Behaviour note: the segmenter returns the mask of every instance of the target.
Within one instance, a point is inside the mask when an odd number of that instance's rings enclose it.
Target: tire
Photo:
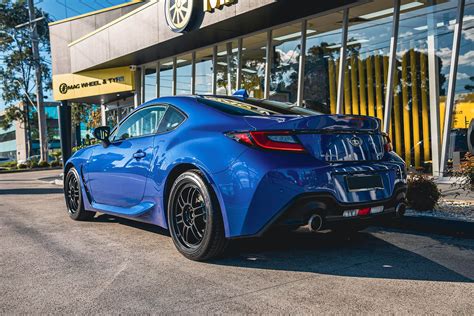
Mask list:
[[[64,191],[67,209],[69,217],[74,220],[81,221],[85,221],[93,219],[96,213],[84,209],[84,206],[82,192],[80,185],[80,178],[78,173],[76,169],[72,166],[67,173],[64,182]]]
[[[202,261],[217,257],[223,253],[229,241],[225,237],[224,227],[219,205],[211,187],[206,181],[202,173],[197,170],[191,170],[183,173],[176,179],[171,189],[169,194],[167,215],[170,234],[177,250],[188,259],[198,261]]]

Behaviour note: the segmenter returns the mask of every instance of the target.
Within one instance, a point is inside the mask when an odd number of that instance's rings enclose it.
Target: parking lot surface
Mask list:
[[[339,238],[331,233],[313,233],[303,230],[287,234],[274,234],[261,239],[235,241],[224,258],[206,263],[188,261],[176,251],[166,231],[150,225],[141,224],[101,214],[93,222],[75,222],[69,219],[65,210],[62,188],[40,180],[56,175],[61,171],[49,171],[0,174],[0,314],[35,313],[158,313],[162,312],[203,313],[439,313],[474,314],[474,240],[458,238],[398,229],[374,227],[358,234],[350,240]]]

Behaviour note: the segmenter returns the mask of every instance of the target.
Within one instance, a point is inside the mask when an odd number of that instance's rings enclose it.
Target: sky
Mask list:
[[[52,20],[56,21],[75,16],[112,6],[124,3],[130,0],[35,0],[35,6],[41,8],[45,11],[48,12]],[[0,111],[6,107],[3,101],[0,96]],[[48,100],[51,100],[51,92],[45,94],[49,96]]]
[[[55,21],[86,13],[92,11],[99,10],[108,7],[120,4],[129,1],[127,0],[36,0],[35,3],[36,6],[41,8],[50,14],[51,18]]]

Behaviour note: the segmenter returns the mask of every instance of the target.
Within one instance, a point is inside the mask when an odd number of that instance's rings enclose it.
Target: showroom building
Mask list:
[[[456,160],[465,149],[461,138],[474,115],[474,0],[353,0],[349,1],[229,0],[135,0],[124,4],[50,24],[54,99],[63,103],[60,108],[64,153],[68,156],[70,111],[68,106],[71,102],[101,104],[103,123],[113,125],[139,104],[160,96],[191,94],[231,94],[239,89],[245,88],[251,96],[289,102],[326,113],[371,115],[381,119],[384,131],[390,134],[395,150],[412,167],[438,175],[444,171],[448,161]]]

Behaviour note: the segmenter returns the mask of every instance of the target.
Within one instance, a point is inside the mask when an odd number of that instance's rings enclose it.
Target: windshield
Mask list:
[[[200,96],[196,99],[201,103],[221,111],[232,115],[249,116],[293,115],[301,115],[306,116],[315,115],[319,115],[322,113],[315,111],[300,107],[293,104],[289,104],[281,102],[266,100],[251,98],[242,99],[237,97],[225,96]]]

